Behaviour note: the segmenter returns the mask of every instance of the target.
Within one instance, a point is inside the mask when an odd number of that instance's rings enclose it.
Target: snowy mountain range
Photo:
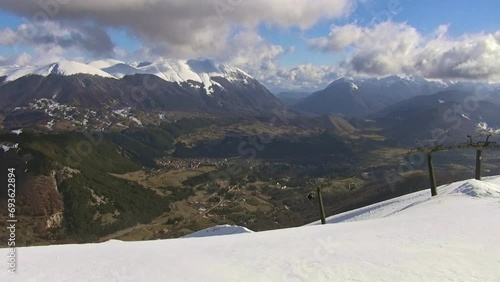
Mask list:
[[[101,60],[85,64],[71,61],[62,61],[42,66],[10,66],[0,68],[0,113],[5,115],[6,124],[12,126],[28,126],[39,123],[57,127],[58,121],[65,120],[73,123],[72,127],[89,125],[96,129],[104,129],[114,124],[132,121],[132,124],[140,125],[144,123],[143,115],[164,116],[166,111],[204,112],[213,113],[254,114],[281,111],[283,104],[255,79],[240,69],[225,64],[217,65],[211,60],[187,60],[128,63],[112,60]],[[125,121],[119,119],[124,116],[115,113],[131,110],[137,113],[129,113],[130,117],[124,117]]]
[[[498,224],[500,191],[500,177],[490,177],[483,181],[467,180],[439,187],[437,196],[431,198],[429,189],[337,215],[327,219],[327,225],[313,225],[281,230],[199,238],[187,238],[138,242],[126,242],[114,240],[99,244],[71,245],[19,248],[17,252],[19,267],[16,277],[19,281],[259,281],[267,282],[290,281],[497,281],[500,276],[500,229]],[[0,281],[11,281],[11,274],[4,270],[0,274]],[[0,249],[1,256],[7,257],[9,249]],[[224,227],[218,227],[218,231],[224,235]]]
[[[110,59],[106,59],[85,63],[61,61],[41,66],[0,66],[0,115],[4,116],[4,124],[11,127],[40,126],[50,128],[58,128],[61,120],[72,122],[69,128],[97,129],[102,130],[121,123],[125,126],[141,126],[153,117],[164,117],[167,111],[195,112],[252,115],[283,111],[285,102],[294,111],[318,114],[332,114],[350,117],[369,117],[415,97],[426,96],[446,90],[466,91],[485,96],[492,96],[491,101],[500,104],[500,84],[445,81],[395,75],[381,78],[339,78],[324,89],[307,96],[303,93],[299,95],[280,95],[282,102],[268,91],[262,84],[241,69],[224,64],[217,65],[212,60],[160,60],[152,62],[137,62],[131,63]],[[484,121],[491,125],[492,121]]]
[[[39,75],[45,77],[52,74],[67,76],[79,74],[84,74],[95,75],[103,77],[120,79],[127,75],[142,74],[151,74],[170,82],[186,83],[190,81],[203,83],[204,87],[208,94],[213,93],[213,85],[221,86],[217,82],[211,79],[213,77],[220,77],[225,78],[231,81],[237,81],[248,82],[247,79],[253,79],[250,75],[239,69],[226,64],[222,64],[218,66],[211,60],[172,60],[168,61],[164,60],[152,63],[148,62],[127,63],[116,60],[108,59],[104,60],[93,61],[86,64],[72,61],[61,61],[41,66],[8,66],[0,67],[0,77],[4,77],[5,82],[13,81],[25,76],[32,75]]]

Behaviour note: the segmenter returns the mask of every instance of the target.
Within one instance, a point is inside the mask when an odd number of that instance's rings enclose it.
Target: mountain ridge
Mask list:
[[[323,89],[315,92],[293,104],[293,108],[298,111],[316,114],[336,114],[354,117],[366,117],[376,113],[388,107],[395,105],[400,102],[416,97],[430,95],[447,90],[452,90],[469,91],[486,96],[494,92],[499,92],[500,84],[479,82],[458,82],[426,79],[422,77],[392,75],[379,78],[361,78],[341,77],[331,83]]]
[[[10,69],[4,68],[0,71],[0,77],[5,77],[0,84],[0,113],[5,115],[4,125],[13,127],[39,125],[40,121],[50,127],[53,122],[66,120],[72,123],[68,129],[75,129],[75,123],[87,130],[87,124],[93,124],[97,130],[105,129],[114,124],[122,124],[121,119],[141,126],[145,123],[158,122],[166,115],[166,111],[172,111],[252,115],[264,113],[282,112],[284,105],[258,81],[242,70],[225,64],[217,65],[211,60],[195,61],[196,60],[130,64],[118,63],[114,60],[105,60],[87,64],[65,61],[37,67],[23,67],[15,66]],[[121,75],[117,72],[110,74],[91,65],[103,66],[114,65],[103,70],[125,71]],[[124,111],[131,115],[116,115],[116,111]]]
[[[362,117],[381,110],[386,107],[409,98],[421,95],[431,94],[445,88],[444,84],[423,79],[407,78],[396,76],[390,76],[382,78],[378,78],[358,79],[343,77],[334,81],[325,88],[312,94],[298,102],[293,107],[297,110],[317,114],[338,114],[357,117]]]
[[[181,83],[191,81],[199,82],[205,84],[208,92],[210,92],[209,87],[213,85],[212,77],[223,77],[229,80],[240,80],[253,79],[252,76],[238,68],[224,64],[216,65],[214,61],[208,59],[202,60],[159,60],[152,63],[127,63],[122,61],[111,59],[106,59],[86,63],[82,63],[74,61],[63,60],[39,66],[20,66],[16,65],[0,67],[0,77],[6,77],[5,81],[9,82],[30,75],[36,75],[47,76],[51,74],[57,74],[66,76],[78,74],[87,74],[120,79],[127,75],[142,74],[151,74],[170,82],[176,82]]]

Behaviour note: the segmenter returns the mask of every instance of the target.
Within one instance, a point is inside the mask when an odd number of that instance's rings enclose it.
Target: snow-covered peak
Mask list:
[[[359,85],[365,83],[374,84],[382,86],[389,87],[403,83],[407,85],[432,85],[439,86],[443,88],[447,87],[449,85],[441,80],[429,79],[417,76],[390,75],[390,76],[365,78],[359,77],[343,77],[339,78],[330,84],[330,86],[339,84],[344,83],[348,83],[350,82]]]
[[[114,78],[113,76],[101,70],[86,64],[81,63],[72,61],[59,61],[51,64],[39,66],[29,66],[23,67],[13,68],[7,71],[4,75],[7,76],[6,81],[12,81],[25,76],[30,75],[36,75],[47,76],[51,74],[55,74],[68,76],[78,74],[84,74],[97,75],[103,77]]]
[[[16,65],[3,65],[5,66],[0,66],[0,77],[7,76],[12,70],[20,68],[22,66]]]
[[[94,61],[87,63],[90,66],[100,69],[108,68],[115,65],[120,64],[124,64],[125,62],[113,59],[104,59],[100,60]]]
[[[423,78],[408,76],[396,75],[392,75],[386,77],[378,78],[379,83],[382,83],[382,85],[387,86],[402,84],[411,85],[422,85],[429,84],[429,81]]]
[[[393,75],[389,76],[380,78],[380,80],[387,81],[393,81],[408,80],[408,77],[400,75]]]
[[[120,63],[104,68],[102,68],[102,71],[104,71],[114,76],[114,77],[121,78],[127,75],[140,74],[145,73],[144,70],[134,67],[125,63]]]
[[[141,62],[135,62],[128,64],[131,66],[138,68],[144,67],[153,64],[150,62],[143,61]]]
[[[249,74],[238,68],[230,66],[226,64],[216,65],[214,61],[206,59],[204,60],[171,60],[162,58],[152,62],[142,62],[128,63],[112,59],[106,59],[90,62],[87,64],[69,61],[62,61],[42,66],[28,66],[22,67],[16,66],[4,67],[0,67],[0,76],[7,76],[6,81],[12,81],[25,76],[34,74],[39,75],[46,76],[50,74],[69,75],[78,74],[89,74],[113,78],[121,78],[127,75],[142,74],[149,74],[154,75],[166,81],[181,83],[199,82],[203,87],[208,95],[214,92],[214,87],[223,87],[211,78],[222,77],[232,82],[248,83],[248,79],[253,79]],[[192,87],[200,88],[199,84]]]
[[[152,63],[148,62],[132,63],[129,64],[120,62],[120,63],[104,68],[102,70],[116,77],[120,78],[126,75],[141,74],[149,74],[154,75],[166,81],[179,83],[196,82],[203,84],[207,94],[212,94],[214,90],[213,86],[222,87],[217,83],[211,79],[215,77],[223,77],[230,81],[238,81],[247,82],[247,79],[252,77],[240,69],[223,64],[218,66],[211,60],[171,60],[161,59]]]
[[[205,60],[190,60],[186,61],[186,63],[192,71],[196,72],[197,73],[206,73],[212,75],[221,75],[222,73],[220,69],[213,61],[207,59]]]
[[[196,72],[197,69],[192,67],[191,65],[196,65],[192,62],[188,63],[190,61],[184,60],[162,60],[143,67],[139,67],[137,68],[145,73],[153,74],[165,80],[173,82],[186,82],[190,80],[203,83],[203,76],[208,73],[202,71]]]
[[[240,74],[249,78],[253,78],[252,76],[240,69],[235,67],[230,66],[226,64],[221,64],[219,67],[221,71],[222,72],[227,75],[232,74]]]
[[[104,77],[108,77],[112,78],[113,76],[96,68],[89,65],[77,62],[71,61],[62,61],[47,65],[44,69],[50,70],[49,74],[56,74],[68,76],[78,74],[87,74],[96,75]]]

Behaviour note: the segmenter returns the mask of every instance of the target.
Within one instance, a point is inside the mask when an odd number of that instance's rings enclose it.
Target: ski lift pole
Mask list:
[[[317,190],[317,192],[319,204],[320,211],[321,221],[322,224],[326,224],[326,220],[325,215],[323,202],[322,198],[321,189],[318,185]]]
[[[434,173],[434,169],[432,159],[432,154],[430,151],[427,155],[428,161],[428,166],[429,174],[431,189],[431,194],[432,196],[436,196],[437,194],[437,187]]]
[[[481,180],[481,176],[482,158],[482,150],[480,149],[479,148],[476,152],[476,164],[475,179],[477,180]]]

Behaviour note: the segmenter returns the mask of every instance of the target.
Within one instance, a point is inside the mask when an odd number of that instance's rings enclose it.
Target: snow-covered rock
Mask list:
[[[486,122],[480,122],[479,124],[478,122],[477,129],[480,131],[491,134],[500,134],[500,129],[490,127]]]
[[[5,152],[7,152],[12,149],[17,149],[19,148],[19,144],[17,143],[12,145],[6,144],[4,144],[0,145],[0,149],[1,149]]]
[[[22,134],[23,130],[22,129],[18,129],[16,130],[12,130],[11,133],[17,135],[18,135]]]
[[[245,227],[233,225],[219,225],[213,227],[207,228],[185,236],[182,238],[208,237],[213,236],[230,235],[235,234],[250,233],[254,232]]]

